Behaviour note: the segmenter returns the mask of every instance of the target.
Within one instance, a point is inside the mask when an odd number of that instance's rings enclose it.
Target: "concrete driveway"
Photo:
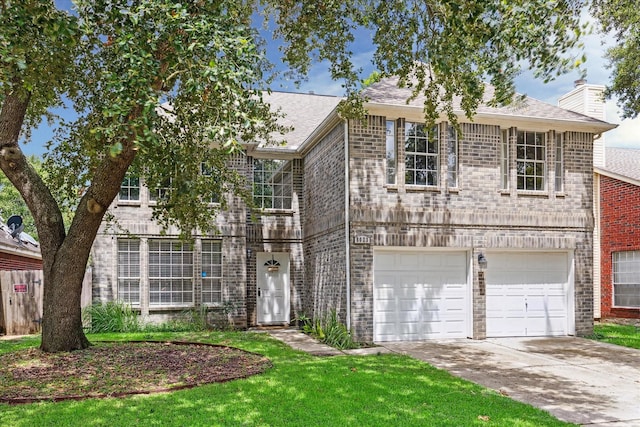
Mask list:
[[[384,347],[395,352],[406,354],[448,371],[455,375],[496,390],[512,398],[546,410],[562,420],[589,426],[640,426],[640,351],[578,338],[562,337],[558,338],[511,338],[489,339],[483,341],[463,340],[450,340],[418,342],[384,343]]]

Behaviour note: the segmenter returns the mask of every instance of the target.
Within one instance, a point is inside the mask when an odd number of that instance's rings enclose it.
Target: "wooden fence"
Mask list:
[[[43,309],[43,293],[44,287],[42,270],[26,270],[22,271],[0,271],[0,331],[8,335],[26,335],[40,332]],[[90,304],[92,297],[91,293],[92,275],[89,268],[84,277],[81,299],[82,308]]]

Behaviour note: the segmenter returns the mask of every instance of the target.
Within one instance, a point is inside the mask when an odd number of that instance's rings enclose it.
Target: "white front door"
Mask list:
[[[260,324],[289,323],[289,300],[289,253],[257,253],[257,264],[256,268],[257,280],[257,322]]]

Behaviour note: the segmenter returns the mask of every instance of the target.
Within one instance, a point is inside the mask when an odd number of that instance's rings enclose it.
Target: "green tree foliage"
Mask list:
[[[0,167],[25,200],[37,227],[43,256],[45,291],[42,349],[49,352],[87,347],[80,316],[80,294],[85,265],[96,233],[127,172],[142,177],[150,188],[169,187],[157,207],[156,217],[164,226],[177,225],[186,233],[209,230],[214,212],[207,203],[214,194],[224,209],[225,194],[234,193],[249,198],[246,184],[229,165],[244,141],[268,140],[270,134],[281,129],[261,96],[273,77],[255,20],[258,9],[281,44],[282,57],[292,74],[302,78],[314,60],[328,61],[332,77],[342,81],[348,98],[342,107],[345,114],[361,114],[360,76],[351,59],[356,28],[373,28],[374,62],[382,76],[399,75],[401,84],[414,88],[414,96],[424,96],[426,118],[433,121],[440,110],[452,114],[452,97],[461,95],[465,112],[471,116],[483,95],[485,79],[496,86],[494,103],[509,103],[514,92],[513,76],[527,63],[545,80],[576,65],[569,53],[578,45],[580,1],[562,0],[416,1],[329,0],[320,2],[285,0],[170,1],[76,0],[74,14],[58,10],[51,0],[0,0]],[[57,142],[45,156],[46,180],[29,164],[17,141],[53,106],[60,105],[63,94],[78,112],[78,120],[61,127]],[[74,217],[67,230],[60,206],[73,204]]]
[[[19,215],[23,218],[24,228],[25,232],[37,239],[37,232],[33,218],[27,206],[19,192],[6,177],[4,173],[0,173],[0,218],[5,222],[11,215]],[[41,173],[42,169],[42,161],[38,158],[34,156],[30,156],[27,161],[33,166],[35,170]]]
[[[627,118],[636,118],[640,112],[640,10],[636,1],[628,0],[594,0],[591,7],[591,11],[601,25],[603,31],[612,34],[615,39],[615,45],[607,50],[607,57],[612,73],[612,83],[607,89],[607,96],[617,96],[619,104],[622,108],[622,117]]]

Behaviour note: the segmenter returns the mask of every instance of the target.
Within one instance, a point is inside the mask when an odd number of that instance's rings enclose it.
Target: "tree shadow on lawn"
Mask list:
[[[119,400],[107,399],[11,407],[4,421],[16,426],[50,424],[57,421],[70,425],[168,425],[324,425],[486,425],[489,419],[490,425],[523,426],[565,425],[544,412],[504,397],[492,391],[454,377],[446,372],[409,357],[396,355],[315,357],[284,349],[277,343],[270,345],[263,342],[267,354],[274,354],[273,367],[262,374],[237,381],[209,385],[170,393],[131,397]]]

